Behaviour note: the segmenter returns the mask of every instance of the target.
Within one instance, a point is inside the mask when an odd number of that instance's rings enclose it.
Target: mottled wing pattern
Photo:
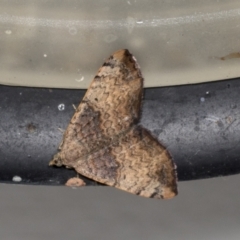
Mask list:
[[[81,174],[96,181],[142,196],[146,197],[161,198],[168,199],[174,197],[177,193],[176,176],[174,163],[172,161],[168,151],[145,129],[141,126],[131,127],[129,132],[120,136],[118,140],[107,146],[87,156],[83,161],[81,160],[76,163],[75,170]]]
[[[120,133],[125,132],[139,120],[142,99],[143,79],[136,61],[132,55],[126,50],[120,50],[113,54],[102,66],[93,80],[82,101],[78,107],[64,135],[63,141],[60,147],[61,151],[55,158],[55,165],[66,165],[69,167],[73,167],[79,156],[85,156],[98,149],[110,144],[113,139],[117,137]]]
[[[102,183],[122,189],[145,197],[166,198],[171,198],[177,194],[175,168],[171,158],[168,152],[148,131],[141,127],[136,125],[140,117],[143,83],[143,79],[137,63],[134,57],[130,54],[128,50],[121,50],[116,52],[105,62],[96,75],[72,119],[64,135],[63,141],[60,147],[60,151],[49,164],[59,166],[63,165],[73,168],[79,173]]]

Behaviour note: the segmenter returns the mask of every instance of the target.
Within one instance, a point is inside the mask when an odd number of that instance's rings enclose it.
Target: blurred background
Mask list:
[[[208,0],[197,1],[187,0],[168,0],[164,1],[153,0],[149,1],[139,0],[114,1],[106,0],[97,1],[92,0],[86,1],[82,0],[76,1],[18,0],[0,1],[0,56],[1,76],[0,83],[15,85],[28,86],[75,88],[87,88],[91,80],[106,58],[119,49],[127,48],[135,55],[138,60],[145,78],[145,87],[173,85],[216,80],[238,77],[240,73],[239,65],[240,33],[239,29],[240,13],[240,1]]]

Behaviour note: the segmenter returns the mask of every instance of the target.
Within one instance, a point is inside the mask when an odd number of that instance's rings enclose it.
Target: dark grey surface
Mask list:
[[[141,124],[151,131],[170,151],[177,166],[178,180],[188,180],[240,173],[240,146],[239,142],[240,130],[240,113],[239,102],[240,82],[238,78],[224,81],[191,85],[145,89],[143,104]],[[40,184],[64,184],[68,178],[76,175],[74,171],[64,169],[48,167],[48,163],[56,152],[64,134],[58,128],[65,130],[74,112],[73,104],[78,105],[87,90],[46,89],[0,86],[0,158],[0,182],[11,182],[14,175],[20,176],[23,183]]]
[[[108,187],[86,187],[75,190],[66,187],[42,186],[29,186],[9,184],[0,184],[0,239],[6,240],[79,239],[110,239],[153,240],[164,239],[177,240],[181,239],[188,240],[240,240],[240,193],[239,189],[240,175],[221,177],[204,180],[188,181],[179,183],[179,196],[169,201],[142,198]],[[216,83],[208,84],[156,89],[150,89],[146,91],[142,117],[142,124],[148,128],[165,143],[172,153],[178,165],[178,170],[181,181],[186,176],[193,178],[204,176],[210,176],[239,172],[240,163],[239,158],[239,108],[238,104],[240,84],[238,80],[231,80],[231,86],[228,81]],[[54,154],[61,139],[62,134],[57,128],[65,128],[73,112],[72,103],[78,104],[84,91],[35,89],[33,93],[29,88],[20,88],[24,91],[15,88],[15,93],[11,92],[8,98],[2,98],[0,111],[5,111],[4,120],[0,121],[2,128],[1,142],[0,176],[2,181],[7,179],[14,184],[13,176],[19,176],[22,183],[42,184],[64,183],[64,179],[70,171],[65,169],[52,169],[47,166],[50,157]],[[27,126],[31,123],[37,127],[34,131],[28,131]],[[65,103],[65,111],[59,111],[58,107],[60,103]],[[8,105],[12,97],[16,112]],[[29,92],[35,100],[29,101]],[[54,96],[50,105],[49,100],[52,95]],[[43,92],[49,96],[44,98]],[[15,123],[10,124],[11,118]],[[200,101],[203,96],[205,101]],[[26,100],[21,102],[22,98]]]
[[[227,240],[240,240],[240,193],[239,189],[240,175],[233,176],[183,182],[179,182],[179,196],[171,200],[158,200],[142,198],[110,187],[85,187],[75,190],[70,188],[58,186],[33,186],[6,184],[0,184],[0,210],[1,214],[0,223],[0,240],[55,240],[66,239],[77,240],[81,239],[88,240],[94,239],[103,240],[160,240]]]

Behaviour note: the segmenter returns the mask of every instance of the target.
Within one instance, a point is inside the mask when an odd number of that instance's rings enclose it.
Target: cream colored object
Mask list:
[[[161,0],[155,1],[136,0],[116,1],[95,1],[91,0],[85,1],[56,1],[21,0],[17,1],[0,1],[0,84],[24,86],[67,88],[87,88],[90,82],[105,59],[118,49],[127,48],[134,54],[140,64],[145,81],[145,87],[175,85],[210,81],[231,78],[240,76],[240,1],[205,0],[201,1],[184,0],[166,1]]]

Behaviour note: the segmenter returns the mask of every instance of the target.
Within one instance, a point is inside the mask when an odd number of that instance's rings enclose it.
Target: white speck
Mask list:
[[[70,27],[69,29],[69,33],[72,35],[76,35],[77,34],[77,30],[76,27]]]
[[[43,54],[43,57],[47,57],[47,54]]]
[[[126,2],[130,5],[131,5],[131,2],[129,1]]]
[[[20,92],[19,95],[22,95],[22,92]]]
[[[21,182],[22,180],[23,179],[19,176],[14,176],[12,179],[13,182]]]
[[[82,82],[84,80],[84,76],[82,76],[79,78],[74,80],[77,82]]]
[[[108,34],[108,35],[104,37],[104,41],[108,43],[114,42],[117,38],[117,36],[113,34]]]
[[[129,117],[127,116],[126,117],[125,116],[123,120],[125,121],[128,121],[129,119]]]
[[[208,91],[206,91],[206,95],[209,95],[211,93]]]
[[[212,122],[216,122],[220,121],[219,117],[213,116],[214,115],[210,115],[205,118],[205,119]]]
[[[203,97],[201,97],[200,100],[201,102],[205,102],[205,98]]]
[[[4,32],[8,35],[12,34],[12,31],[11,30],[7,30]]]
[[[140,24],[144,23],[143,22],[142,20],[139,20],[135,23]]]
[[[65,110],[65,104],[59,104],[58,107],[59,111],[61,111]]]

